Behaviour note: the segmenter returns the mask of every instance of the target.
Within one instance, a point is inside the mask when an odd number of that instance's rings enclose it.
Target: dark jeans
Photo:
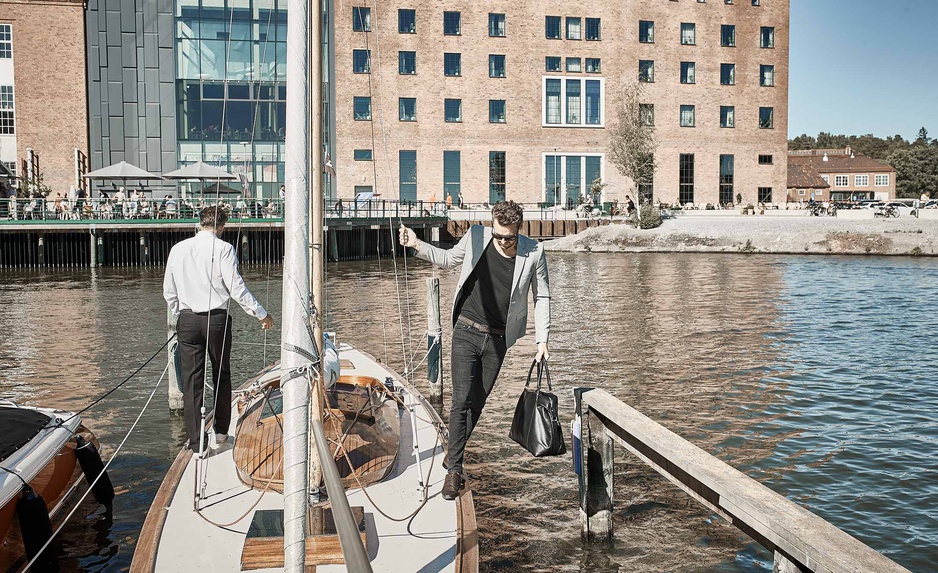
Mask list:
[[[449,421],[448,460],[449,471],[462,472],[465,446],[481,414],[487,399],[493,388],[507,351],[505,336],[490,335],[460,323],[455,324],[452,337],[451,371],[452,383],[452,404]]]
[[[206,348],[212,367],[215,402],[214,427],[216,433],[228,434],[231,415],[231,386],[230,359],[232,339],[232,321],[224,310],[205,315],[183,310],[178,317],[177,332],[181,375],[183,387],[185,420],[189,444],[196,451],[199,447],[199,435],[206,366]],[[211,412],[212,404],[207,404],[206,410]]]

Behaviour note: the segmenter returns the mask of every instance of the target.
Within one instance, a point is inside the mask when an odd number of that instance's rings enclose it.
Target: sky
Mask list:
[[[872,134],[882,137],[898,134],[913,140],[924,125],[929,131],[930,137],[938,137],[938,0],[791,0],[789,138],[804,133],[815,135],[821,131],[850,135]]]

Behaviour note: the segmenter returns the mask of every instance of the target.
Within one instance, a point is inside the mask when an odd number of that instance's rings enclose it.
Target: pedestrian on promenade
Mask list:
[[[631,218],[636,210],[635,204],[631,197],[628,194],[626,198],[627,200],[627,204],[626,209],[628,217]]]
[[[163,290],[164,297],[177,321],[177,332],[184,399],[184,409],[189,449],[196,451],[207,445],[204,436],[200,436],[200,410],[202,406],[205,377],[205,356],[207,350],[212,366],[212,377],[215,394],[214,433],[218,444],[226,442],[230,423],[231,393],[230,354],[231,350],[232,324],[228,311],[230,299],[234,299],[246,313],[258,319],[262,329],[267,330],[274,324],[273,319],[247,288],[238,270],[238,263],[234,246],[220,239],[228,219],[227,213],[218,206],[209,206],[200,211],[200,232],[195,236],[176,244],[171,250],[165,272]]]
[[[443,499],[451,500],[457,497],[464,484],[463,467],[464,449],[492,390],[508,349],[527,332],[527,295],[530,290],[534,298],[536,357],[538,362],[549,358],[550,303],[547,259],[541,243],[519,234],[524,209],[513,201],[500,201],[492,209],[492,227],[472,226],[456,246],[446,251],[418,240],[414,231],[405,227],[400,228],[400,244],[416,249],[417,256],[444,269],[462,265],[452,312],[453,329],[451,356],[452,402],[449,418],[449,434],[446,463],[448,471],[442,490]]]
[[[338,217],[342,217],[343,213],[343,203],[342,198],[338,199],[335,205],[335,210],[338,216]]]
[[[464,208],[465,203],[464,202],[464,197],[462,191],[460,191],[458,197],[458,206],[460,209]]]

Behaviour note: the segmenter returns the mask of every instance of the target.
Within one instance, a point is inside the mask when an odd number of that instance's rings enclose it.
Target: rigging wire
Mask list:
[[[162,374],[150,394],[146,402],[132,425],[115,451],[96,478],[91,483],[88,488],[52,535],[40,549],[32,559],[28,562],[23,570],[24,573],[36,562],[81,506],[81,505],[105,473],[109,466],[113,463],[140,421],[143,415],[146,411],[167,374],[169,367],[168,364],[164,369]]]

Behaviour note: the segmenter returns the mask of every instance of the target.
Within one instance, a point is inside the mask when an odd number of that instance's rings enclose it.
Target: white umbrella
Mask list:
[[[163,175],[163,178],[177,180],[236,180],[238,177],[222,169],[208,165],[201,161]]]
[[[122,162],[85,174],[83,178],[98,180],[159,180],[163,178],[158,175],[156,175],[123,161]]]

